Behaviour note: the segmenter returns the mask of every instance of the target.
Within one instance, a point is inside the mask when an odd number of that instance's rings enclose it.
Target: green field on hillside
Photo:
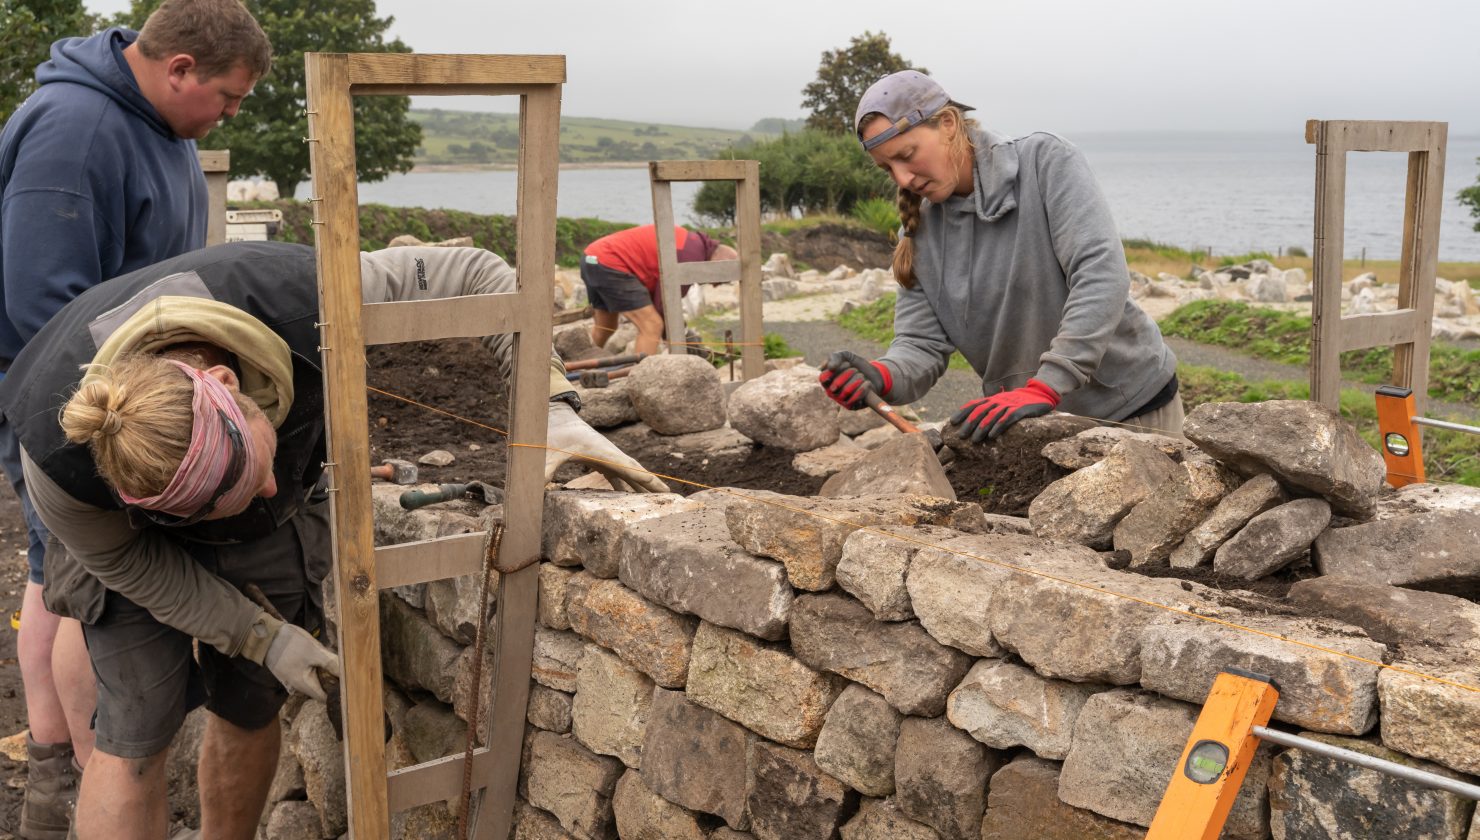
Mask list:
[[[616,120],[564,116],[561,121],[560,157],[565,163],[637,162],[660,159],[709,159],[724,149],[772,136],[766,133],[691,127]],[[423,128],[423,142],[414,159],[418,165],[493,165],[517,163],[518,115],[414,108],[409,114]]]

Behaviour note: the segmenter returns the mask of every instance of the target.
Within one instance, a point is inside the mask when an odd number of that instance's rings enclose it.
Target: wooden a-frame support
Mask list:
[[[650,178],[659,256],[660,286],[669,352],[687,352],[680,292],[681,285],[727,283],[738,283],[740,309],[743,379],[750,380],[765,373],[763,339],[760,240],[759,162],[751,160],[695,160],[691,161],[654,161],[649,163]],[[728,261],[679,264],[675,242],[671,186],[673,181],[734,181],[736,189],[735,215],[737,231],[738,264]]]
[[[389,837],[389,813],[459,796],[465,762],[460,754],[386,774],[378,597],[381,588],[481,572],[486,551],[480,534],[375,549],[373,541],[364,349],[366,345],[516,333],[504,516],[493,646],[492,697],[484,700],[483,746],[474,753],[473,787],[485,789],[475,836],[500,840],[510,834],[519,769],[532,654],[543,497],[543,467],[547,420],[560,94],[565,78],[564,56],[368,54],[306,54],[307,94],[326,403],[338,629],[343,670],[342,703],[350,837],[371,840]],[[439,95],[519,95],[520,138],[517,222],[517,293],[415,302],[361,304],[353,95]]]
[[[1420,414],[1426,398],[1447,130],[1444,122],[1348,121],[1307,121],[1305,142],[1316,145],[1316,186],[1313,273],[1313,310],[1310,383],[1311,399],[1334,409],[1338,407],[1341,375],[1338,360],[1343,351],[1383,346],[1395,347],[1392,384],[1413,390]],[[1346,162],[1347,152],[1408,152],[1408,171],[1397,311],[1342,317],[1341,313]]]

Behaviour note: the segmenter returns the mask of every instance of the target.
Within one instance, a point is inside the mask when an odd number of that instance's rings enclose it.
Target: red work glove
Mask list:
[[[837,351],[832,353],[824,364],[818,378],[829,397],[849,411],[864,408],[863,390],[866,386],[882,397],[887,394],[892,385],[892,378],[887,368],[879,362],[867,360],[852,351]]]
[[[1060,395],[1038,379],[1029,379],[1025,386],[968,402],[949,420],[952,425],[961,424],[957,434],[964,438],[969,436],[972,443],[979,443],[985,439],[994,439],[1014,423],[1025,418],[1046,415],[1060,403]]]

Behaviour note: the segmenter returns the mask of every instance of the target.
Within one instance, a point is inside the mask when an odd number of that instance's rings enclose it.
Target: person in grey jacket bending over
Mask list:
[[[1129,272],[1116,226],[1083,155],[1064,139],[1042,131],[1014,139],[981,128],[934,80],[916,71],[900,71],[870,86],[857,108],[854,126],[866,150],[897,184],[902,227],[892,266],[899,290],[893,343],[880,360],[869,361],[847,350],[831,354],[818,378],[831,397],[847,408],[860,409],[865,386],[894,403],[904,404],[922,397],[946,370],[952,352],[959,350],[981,378],[984,397],[967,402],[950,420],[973,443],[996,437],[1016,421],[1058,410],[1180,437],[1183,417],[1174,356],[1153,320],[1129,298]]]
[[[229,244],[192,252],[97,285],[69,302],[21,351],[0,388],[0,412],[16,428],[24,474],[40,518],[66,550],[47,552],[44,597],[54,613],[81,621],[97,682],[96,751],[84,770],[73,829],[80,840],[162,838],[168,828],[165,755],[187,712],[203,703],[208,711],[198,771],[203,837],[253,838],[279,755],[278,713],[289,689],[325,699],[315,667],[339,673],[339,658],[314,637],[322,622],[319,585],[329,566],[324,408],[314,251],[302,245],[260,242]],[[511,292],[517,285],[514,271],[495,255],[478,249],[400,248],[361,255],[362,299],[367,303]],[[664,491],[666,486],[581,420],[559,357],[550,356],[547,479],[569,458],[595,467],[621,489]],[[485,338],[507,380],[513,364],[512,335]],[[249,584],[261,589],[285,622],[242,593]]]

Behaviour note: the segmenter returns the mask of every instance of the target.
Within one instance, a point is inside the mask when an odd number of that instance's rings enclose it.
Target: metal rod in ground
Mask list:
[[[1416,424],[1441,429],[1464,432],[1480,435],[1480,427],[1471,426],[1463,424],[1423,417],[1413,417],[1412,422]]]
[[[617,366],[637,363],[646,357],[645,354],[637,353],[588,359],[567,363],[564,366],[567,372]]]
[[[1350,763],[1424,786],[1446,791],[1472,800],[1480,800],[1480,787],[1454,779],[1299,736],[1256,725],[1252,731],[1259,738],[1285,746],[1301,749],[1319,755]]]

